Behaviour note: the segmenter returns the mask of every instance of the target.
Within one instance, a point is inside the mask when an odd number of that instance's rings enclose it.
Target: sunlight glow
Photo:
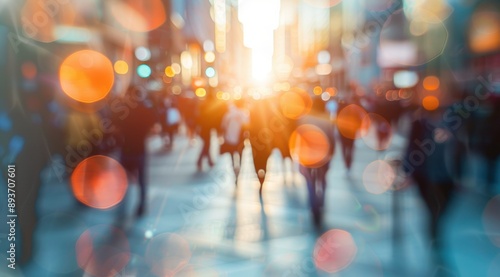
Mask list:
[[[257,80],[264,80],[268,78],[272,70],[272,60],[274,49],[274,30],[278,28],[279,24],[280,4],[280,0],[239,0],[238,20],[243,24],[244,40],[244,45],[252,50],[252,77]]]

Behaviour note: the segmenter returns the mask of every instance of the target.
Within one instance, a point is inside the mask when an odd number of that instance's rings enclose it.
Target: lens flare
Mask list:
[[[137,67],[137,74],[142,78],[147,78],[151,76],[152,72],[151,68],[146,64],[142,64]]]
[[[444,22],[434,14],[429,12],[424,9],[420,9],[417,17],[414,18],[419,21],[414,21],[410,24],[402,24],[406,18],[402,10],[398,10],[392,13],[385,22],[380,33],[380,43],[379,54],[377,59],[380,65],[384,67],[401,67],[416,66],[426,64],[440,56],[444,51],[448,41],[449,33]],[[420,1],[411,1],[415,3]]]
[[[425,96],[422,101],[422,105],[426,110],[431,111],[435,110],[439,107],[440,103],[439,99],[437,97],[433,96]]]
[[[314,250],[314,261],[317,268],[328,273],[336,273],[348,267],[352,262],[356,256],[357,252],[357,247],[355,242],[350,233],[344,230],[338,229],[332,229],[323,234],[316,242]]]
[[[472,51],[476,53],[486,53],[500,50],[500,13],[498,12],[498,8],[494,7],[485,6],[480,8],[472,17],[470,25],[469,36],[469,45]]]
[[[291,136],[289,142],[290,151],[294,160],[298,161],[302,165],[309,167],[320,167],[330,160],[330,148],[331,146],[327,136],[321,129],[313,125],[306,124],[298,126]]]
[[[343,108],[340,112],[337,118],[337,125],[340,133],[345,137],[351,139],[355,139],[359,138],[361,134],[360,132],[362,127],[367,129],[370,125],[362,125],[363,119],[368,113],[360,106],[355,104],[351,104]]]
[[[317,95],[315,96],[321,95],[321,94],[323,91],[321,87],[320,86],[316,86],[317,87],[314,87],[313,91],[314,95]]]
[[[365,169],[363,173],[363,185],[367,191],[373,194],[381,194],[385,192],[390,189],[396,177],[395,173],[393,169],[387,162],[380,160],[376,160],[368,165]]]
[[[108,209],[120,203],[124,197],[128,187],[126,172],[119,162],[109,157],[99,155],[88,157],[78,164],[71,176],[71,184],[75,198],[87,206],[99,209]]]
[[[279,100],[280,107],[282,112],[285,117],[292,119],[297,119],[301,117],[309,112],[312,106],[312,100],[308,93],[301,89],[297,88],[293,88],[293,89],[289,91],[282,94]]]
[[[125,61],[121,60],[117,60],[114,65],[114,69],[117,74],[123,75],[128,73],[128,65]]]
[[[164,71],[166,76],[172,78],[174,77],[176,73],[175,72],[172,66],[167,66]]]
[[[191,258],[191,253],[189,244],[182,236],[172,233],[165,233],[154,237],[149,243],[146,251],[145,258],[151,268],[151,272],[156,276],[174,276],[186,266]]]
[[[114,276],[123,270],[130,260],[130,247],[126,236],[121,230],[111,226],[105,225],[97,225],[83,232],[76,243],[75,248],[78,266],[91,276]]]
[[[438,77],[434,76],[427,76],[423,81],[423,88],[429,91],[434,91],[440,88],[440,81]]]
[[[201,98],[201,97],[205,97],[207,93],[205,89],[203,88],[197,88],[195,92],[196,96],[197,96]]]
[[[166,15],[164,6],[161,0],[145,0],[141,1],[131,0],[127,0],[123,1],[108,1],[109,9],[115,20],[124,28],[136,32],[146,32],[151,31],[161,26],[166,21]]]
[[[100,53],[92,50],[83,50],[74,53],[67,57],[60,66],[59,79],[62,89],[69,97],[77,101],[85,103],[93,103],[105,98],[113,86],[114,78],[113,66],[111,62],[107,57]]]

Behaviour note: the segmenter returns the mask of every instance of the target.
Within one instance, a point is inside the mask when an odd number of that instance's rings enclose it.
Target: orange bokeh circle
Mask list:
[[[342,109],[339,114],[337,118],[337,125],[338,129],[342,136],[351,139],[355,139],[359,138],[361,134],[360,135],[361,128],[369,128],[369,124],[363,124],[363,120],[368,113],[360,106],[355,104],[350,104]]]
[[[440,81],[438,77],[434,76],[427,76],[423,81],[423,86],[426,90],[430,91],[434,91],[440,88]]]
[[[434,96],[427,96],[423,98],[422,103],[423,107],[427,110],[431,111],[435,110],[439,107],[440,103],[438,98]]]
[[[105,209],[113,207],[122,201],[127,190],[128,185],[126,172],[119,162],[109,157],[100,155],[96,155],[88,158],[79,163],[71,175],[71,185],[75,198],[87,206],[99,209]]]
[[[145,0],[141,1],[131,0],[127,0],[123,1],[115,1],[111,2],[110,11],[117,22],[123,27],[128,30],[136,32],[149,32],[159,27],[166,22],[167,16],[165,12],[165,8],[161,0]]]
[[[293,89],[282,94],[279,99],[280,108],[284,116],[291,119],[297,119],[309,112],[312,106],[312,100],[309,94],[304,90],[297,88],[293,88]]]
[[[297,126],[296,130],[292,134],[289,141],[290,152],[292,153],[292,158],[302,165],[315,168],[323,165],[330,160],[330,149],[331,145],[326,134],[321,129],[316,126],[308,124]]]
[[[77,101],[85,103],[93,103],[103,99],[108,94],[112,87],[114,82],[114,75],[113,66],[110,60],[105,56],[97,51],[89,50],[82,50],[74,53],[67,57],[60,66],[59,77],[62,90],[71,98]]]

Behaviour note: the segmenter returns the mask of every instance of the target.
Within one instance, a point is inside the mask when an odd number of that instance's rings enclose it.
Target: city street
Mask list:
[[[500,27],[500,0],[257,0],[0,0],[0,214],[4,223],[0,225],[0,277],[56,277],[291,276],[500,277]]]
[[[115,276],[159,276],[155,269],[168,276],[217,276],[494,276],[498,271],[499,251],[490,242],[483,229],[482,218],[486,198],[471,192],[459,192],[451,209],[452,213],[446,223],[447,236],[445,245],[452,267],[440,267],[431,265],[430,246],[424,235],[425,217],[423,207],[414,188],[409,188],[399,193],[401,235],[394,248],[392,206],[392,192],[376,195],[368,193],[363,186],[362,175],[368,163],[379,158],[398,156],[405,144],[403,137],[395,136],[391,148],[384,153],[378,153],[370,149],[360,139],[356,143],[356,154],[351,174],[346,174],[339,151],[335,154],[329,174],[324,225],[320,230],[314,228],[306,200],[307,192],[302,175],[287,162],[284,170],[278,151],[272,156],[261,202],[258,196],[258,182],[252,167],[250,148],[245,149],[243,167],[236,187],[228,156],[219,156],[214,168],[197,173],[195,163],[199,148],[199,142],[192,147],[185,138],[179,136],[173,150],[168,153],[161,151],[161,140],[153,136],[149,141],[149,174],[150,178],[149,201],[146,216],[137,219],[133,216],[137,202],[137,186],[131,185],[126,202],[128,206],[102,211],[78,205],[72,196],[67,182],[59,182],[56,175],[47,169],[38,204],[38,211],[41,216],[36,233],[36,250],[32,262],[12,276],[91,276],[100,270],[119,271]],[[353,260],[335,274],[329,274],[315,266],[314,249],[322,244],[317,242],[320,235],[331,229],[340,229],[348,232],[354,240],[355,250]],[[101,253],[107,246],[113,254],[96,261],[89,257]],[[80,267],[93,262],[100,265],[87,270],[87,275]],[[90,231],[91,239],[84,240],[82,233]],[[11,276],[12,271],[0,272],[1,276]]]

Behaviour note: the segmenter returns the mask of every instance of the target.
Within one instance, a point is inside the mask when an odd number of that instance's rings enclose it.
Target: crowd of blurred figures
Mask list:
[[[32,37],[24,30],[33,42],[21,36],[11,37],[17,26],[2,18],[0,28],[0,160],[3,169],[9,164],[17,164],[19,172],[16,200],[22,241],[22,262],[31,259],[34,230],[37,222],[36,202],[42,179],[40,174],[48,165],[60,181],[68,182],[77,203],[94,208],[107,209],[120,203],[126,190],[116,199],[99,190],[103,182],[119,183],[122,178],[140,187],[139,202],[134,215],[140,217],[148,213],[148,139],[152,136],[160,137],[163,144],[160,155],[169,155],[176,150],[180,141],[187,139],[191,147],[201,149],[192,170],[202,174],[220,163],[222,155],[230,155],[236,190],[245,152],[250,152],[259,186],[255,193],[262,195],[265,190],[269,160],[278,149],[283,162],[304,177],[313,224],[319,228],[324,217],[325,191],[333,186],[327,175],[332,166],[344,167],[347,177],[351,175],[358,141],[377,152],[380,159],[374,164],[376,185],[366,190],[375,194],[401,190],[414,184],[428,212],[428,235],[439,259],[442,237],[441,224],[456,190],[470,190],[480,194],[492,196],[498,193],[497,163],[500,153],[500,100],[498,75],[500,40],[500,29],[496,29],[494,47],[481,54],[475,55],[479,46],[474,44],[468,54],[449,47],[438,49],[439,54],[419,64],[391,66],[377,71],[380,75],[368,85],[349,72],[350,66],[343,39],[335,40],[336,46],[328,46],[328,72],[307,80],[305,70],[297,76],[289,75],[286,81],[239,85],[238,80],[223,82],[225,75],[219,72],[220,84],[214,84],[207,80],[215,78],[215,61],[205,54],[220,55],[213,49],[201,51],[203,42],[187,46],[176,58],[181,59],[185,53],[194,52],[207,68],[206,77],[202,82],[180,80],[173,67],[162,65],[159,75],[152,74],[145,57],[127,44],[136,37],[127,37],[119,48],[138,65],[137,70],[123,70],[134,76],[125,81],[121,73],[123,64],[112,64],[105,55],[87,48],[114,49],[113,41],[100,44],[62,44],[56,54],[39,48],[43,31]],[[169,37],[174,27],[162,21],[156,27],[140,32],[154,34],[148,38],[152,49],[162,43],[166,33],[154,33],[158,26],[169,25]],[[396,12],[404,1],[384,1],[393,4],[384,6],[396,24],[406,15]],[[396,137],[408,141],[402,155],[391,156],[389,152]],[[480,169],[484,178],[470,180],[470,165],[478,160],[485,164]],[[463,64],[445,67],[459,55],[465,56]],[[332,71],[335,57],[342,60],[336,71]],[[389,44],[380,38],[373,50]],[[331,165],[332,158],[341,157],[343,164]],[[422,49],[417,56],[427,58],[424,47],[417,43]],[[497,20],[484,25],[500,27]],[[94,24],[90,16],[80,21]],[[73,53],[63,59],[58,55]],[[445,50],[445,56],[435,60]],[[353,44],[359,41],[352,36]]]
[[[457,109],[463,99],[458,99],[449,106],[430,111],[410,102],[398,101],[388,102],[385,98],[356,92],[356,83],[352,81],[347,92],[325,100],[312,92],[312,87],[294,87],[290,90],[256,99],[251,97],[228,101],[217,97],[215,89],[208,88],[203,97],[197,97],[192,88],[186,87],[182,94],[175,95],[168,91],[148,91],[142,86],[131,86],[124,95],[110,98],[98,110],[66,109],[40,94],[18,94],[2,103],[14,103],[14,109],[4,109],[1,115],[2,130],[12,135],[3,136],[2,163],[14,161],[19,165],[26,165],[33,174],[19,175],[18,188],[27,192],[18,194],[19,212],[22,213],[23,257],[29,257],[32,233],[34,229],[36,192],[40,184],[40,171],[50,163],[59,178],[79,179],[91,187],[91,167],[74,172],[81,162],[90,157],[107,156],[116,158],[132,180],[140,186],[140,201],[135,214],[141,217],[147,210],[147,137],[161,136],[163,144],[161,152],[166,155],[175,148],[176,136],[186,137],[193,148],[199,142],[202,146],[195,166],[201,172],[213,167],[219,155],[230,154],[237,186],[243,151],[246,146],[251,149],[255,172],[260,184],[259,194],[265,185],[267,164],[273,150],[278,149],[283,159],[292,159],[306,180],[313,223],[320,227],[327,186],[327,175],[333,155],[341,155],[348,176],[352,165],[356,139],[369,136],[374,139],[365,141],[376,151],[383,152],[389,147],[392,137],[397,134],[408,137],[408,146],[404,156],[392,157],[390,161],[405,184],[395,184],[393,176],[386,177],[392,180],[383,190],[396,189],[413,180],[429,213],[429,236],[439,248],[439,225],[455,189],[462,187],[464,172],[470,155],[480,155],[486,163],[484,180],[478,180],[474,189],[492,196],[495,192],[496,164],[500,150],[500,133],[496,127],[500,109],[498,98],[485,91],[485,98],[477,112]],[[220,153],[214,158],[212,148]]]

